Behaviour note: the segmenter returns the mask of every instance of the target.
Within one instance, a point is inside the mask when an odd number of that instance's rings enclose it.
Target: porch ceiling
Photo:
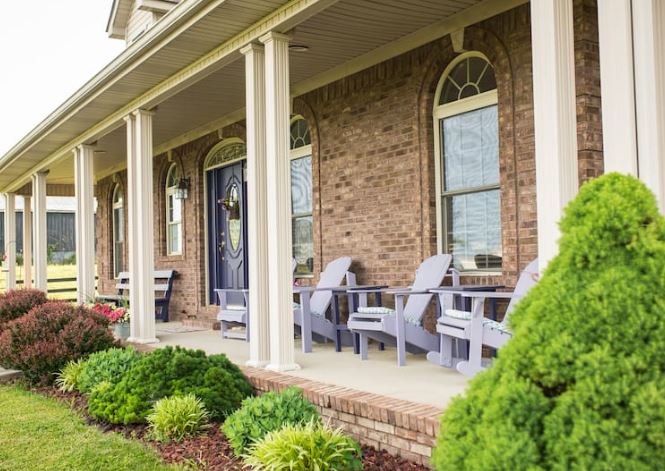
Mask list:
[[[362,69],[363,63],[358,60],[380,51],[384,54],[400,41],[415,37],[412,47],[419,45],[418,33],[449,20],[454,27],[455,20],[475,9],[474,15],[508,9],[524,1],[515,0],[339,0],[323,10],[299,23],[291,32],[293,44],[304,44],[310,49],[305,52],[291,52],[291,83],[295,94],[301,93],[335,79],[334,70],[340,75]],[[187,59],[215,46],[232,31],[238,32],[246,21],[256,20],[284,2],[276,0],[247,1],[233,0],[224,3],[226,9],[216,8],[186,32],[188,39],[181,41],[167,52],[156,53],[142,66],[112,87],[91,106],[82,110],[79,114],[86,112],[85,119],[76,115],[32,147],[12,168],[12,172],[0,168],[0,189],[13,178],[28,170],[38,161],[113,111],[147,89],[146,83],[157,84],[186,64]],[[238,52],[221,67],[176,93],[161,97],[154,120],[154,144],[156,149],[163,150],[182,139],[183,135],[194,136],[215,130],[209,123],[223,123],[226,116],[241,117],[244,104],[244,64]],[[98,139],[98,146],[105,152],[96,158],[96,175],[101,176],[124,167],[126,142],[124,125]],[[74,180],[72,159],[64,159],[50,167],[49,181],[68,184]],[[458,21],[463,25],[469,18],[462,18]],[[400,52],[396,46],[395,54]]]

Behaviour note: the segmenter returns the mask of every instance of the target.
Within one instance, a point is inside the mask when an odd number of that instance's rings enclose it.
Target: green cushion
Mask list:
[[[472,317],[472,313],[465,311],[458,310],[452,309],[447,309],[445,312],[445,316],[461,320],[465,320],[470,321]],[[506,333],[511,333],[508,327],[503,323],[493,320],[487,318],[483,318],[483,325]]]

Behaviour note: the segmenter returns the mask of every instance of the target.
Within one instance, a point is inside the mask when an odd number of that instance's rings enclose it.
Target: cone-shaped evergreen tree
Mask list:
[[[501,349],[494,365],[474,378],[464,396],[455,399],[443,416],[439,441],[432,458],[437,470],[601,469],[606,470],[649,470],[665,468],[665,220],[659,213],[653,194],[636,178],[609,173],[582,186],[577,197],[568,205],[561,223],[560,253],[551,262],[538,283],[518,305],[509,320],[515,337]]]

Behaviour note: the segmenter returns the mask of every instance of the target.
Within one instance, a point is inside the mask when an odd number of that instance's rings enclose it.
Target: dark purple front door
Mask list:
[[[209,294],[211,303],[219,303],[213,289],[221,288],[247,288],[246,235],[246,186],[244,180],[244,161],[231,165],[207,171],[208,225],[208,256]],[[240,304],[244,301],[242,294],[235,294],[228,297],[229,302],[233,304]]]

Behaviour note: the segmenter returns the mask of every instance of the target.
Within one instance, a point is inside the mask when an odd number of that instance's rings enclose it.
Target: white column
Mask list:
[[[5,260],[3,266],[5,272],[6,290],[16,289],[16,224],[15,197],[15,193],[4,193],[5,200],[4,227]]]
[[[38,172],[32,176],[32,186],[34,202],[33,218],[34,236],[34,284],[35,288],[47,292],[47,238],[46,177],[49,172]]]
[[[92,146],[82,145],[74,149],[75,166],[76,226],[75,230],[76,246],[77,280],[77,299],[79,303],[91,302],[95,297],[94,240],[94,201],[93,178],[93,164],[94,150]]]
[[[290,184],[289,137],[290,98],[289,79],[289,37],[278,33],[270,32],[259,39],[265,46],[266,155],[267,159],[266,173],[267,189],[267,223],[271,233],[268,246],[270,341],[270,362],[267,368],[278,371],[286,371],[300,368],[295,362],[293,306]]]
[[[249,334],[250,352],[248,366],[263,367],[269,363],[270,355],[269,316],[269,298],[268,253],[269,235],[267,217],[266,178],[265,117],[265,80],[264,49],[262,45],[251,44],[240,50],[245,56],[246,113],[248,220],[248,233],[249,313]]]
[[[127,124],[128,150],[127,148],[128,176],[129,223],[128,227],[130,287],[129,296],[131,317],[130,326],[130,341],[138,343],[154,343],[159,341],[155,335],[154,256],[153,200],[153,168],[152,113],[144,110],[138,110],[126,118]]]
[[[626,174],[638,175],[638,161],[636,131],[635,100],[633,60],[633,31],[631,19],[631,0],[598,1],[598,17],[601,87],[604,172],[614,171]]]
[[[531,16],[535,137],[538,239],[539,265],[542,271],[551,259],[557,254],[559,233],[558,224],[564,207],[575,195],[578,189],[578,171],[574,64],[572,0],[531,0]]]
[[[32,198],[29,196],[23,196],[23,208],[24,206],[23,215],[23,250],[24,288],[32,288],[32,246],[33,242],[32,229],[32,210],[31,212]]]
[[[638,175],[656,195],[661,209],[665,213],[665,6],[663,0],[641,0],[632,2],[634,69],[635,90],[636,130],[638,154]],[[602,106],[605,112],[605,101]]]

